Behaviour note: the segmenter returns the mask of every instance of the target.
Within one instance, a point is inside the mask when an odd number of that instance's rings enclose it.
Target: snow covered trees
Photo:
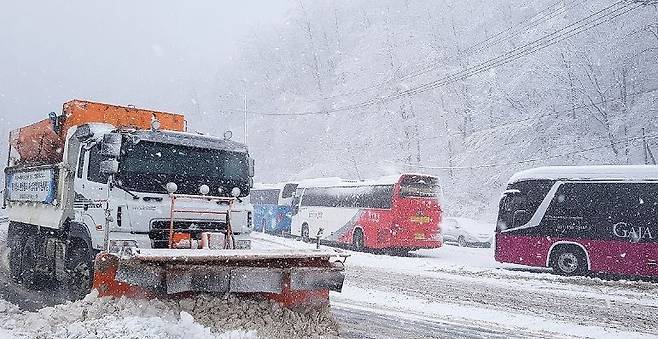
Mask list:
[[[336,175],[346,177],[375,176],[398,170],[429,172],[443,177],[447,200],[479,201],[485,207],[511,173],[523,168],[549,164],[632,164],[645,162],[642,129],[649,149],[658,148],[658,111],[656,101],[658,82],[658,8],[633,2],[595,1],[562,1],[551,4],[541,1],[471,1],[417,2],[389,0],[340,2],[300,0],[284,25],[255,28],[233,70],[219,76],[218,97],[231,88],[238,94],[246,78],[250,112],[282,115],[249,114],[252,146],[261,166],[260,180],[284,180],[308,176]],[[222,103],[220,109],[242,107],[239,94]],[[225,113],[226,118],[241,122],[242,116]],[[494,67],[489,67],[495,60],[509,60]],[[515,60],[510,53],[522,53]]]

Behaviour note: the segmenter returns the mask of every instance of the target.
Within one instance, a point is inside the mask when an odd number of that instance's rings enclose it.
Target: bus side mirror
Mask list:
[[[121,134],[117,133],[109,133],[104,135],[102,140],[101,145],[100,155],[104,157],[115,159],[119,158],[120,154],[122,139]]]
[[[254,177],[255,175],[255,161],[252,157],[248,158],[248,163],[249,161],[248,167],[248,171],[249,177]]]

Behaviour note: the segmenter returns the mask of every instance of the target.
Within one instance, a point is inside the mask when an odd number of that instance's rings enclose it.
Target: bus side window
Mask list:
[[[610,216],[614,208],[611,206],[608,192],[609,184],[591,183],[565,183],[560,186],[552,200],[546,212],[542,222],[548,227],[564,233],[571,231],[581,231],[586,229],[590,229],[594,226],[602,226]]]
[[[292,215],[296,215],[299,211],[299,210],[301,203],[302,196],[304,189],[296,189],[295,194],[294,192],[293,199],[291,205],[291,211]]]

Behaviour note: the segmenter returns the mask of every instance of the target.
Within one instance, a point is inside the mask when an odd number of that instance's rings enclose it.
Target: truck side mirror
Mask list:
[[[101,147],[100,155],[104,157],[115,159],[119,158],[120,154],[122,139],[121,134],[117,133],[109,133],[104,135],[102,140]]]
[[[252,158],[248,158],[249,165],[248,166],[249,177],[254,177],[255,175],[255,160]]]
[[[118,173],[119,168],[119,164],[117,160],[115,159],[109,159],[100,162],[100,173],[107,175],[113,175]]]

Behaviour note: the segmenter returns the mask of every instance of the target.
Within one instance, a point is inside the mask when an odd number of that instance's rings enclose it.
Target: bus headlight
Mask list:
[[[231,191],[231,195],[234,197],[239,197],[241,192],[241,191],[238,187],[234,187]]]

